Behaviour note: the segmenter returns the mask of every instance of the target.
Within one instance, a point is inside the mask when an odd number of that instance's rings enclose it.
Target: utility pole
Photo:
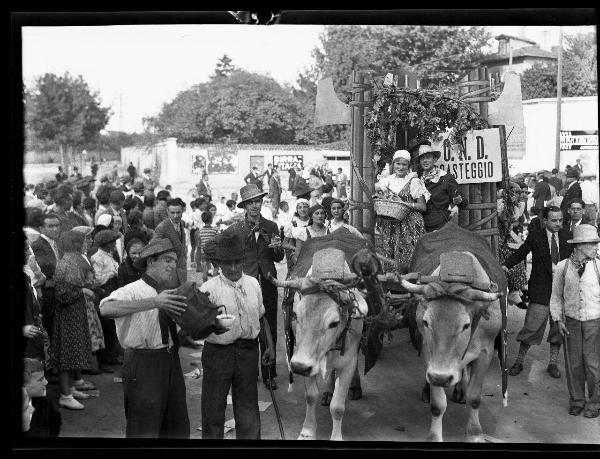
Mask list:
[[[560,169],[560,145],[561,123],[561,110],[562,88],[562,49],[563,31],[562,26],[559,29],[558,61],[557,82],[557,113],[555,147],[555,168]]]

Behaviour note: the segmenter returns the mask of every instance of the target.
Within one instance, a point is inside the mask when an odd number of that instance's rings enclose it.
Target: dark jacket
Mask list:
[[[118,280],[118,286],[119,288],[136,281],[141,278],[142,272],[135,269],[129,257],[127,257],[124,262],[119,265],[117,278]]]
[[[563,228],[564,230],[572,233],[570,215],[567,213],[563,218]],[[580,224],[589,224],[594,225],[594,223],[588,216],[584,214],[582,217]]]
[[[548,181],[549,183],[554,186],[555,189],[557,194],[560,192],[563,186],[563,183],[561,179],[557,176],[553,176],[548,179]]]
[[[551,199],[551,191],[548,183],[543,181],[539,181],[535,186],[533,194],[534,206],[540,208],[540,209],[544,207],[544,201],[547,201]]]
[[[448,207],[457,193],[462,197],[462,202],[458,207],[464,210],[468,205],[468,200],[458,190],[458,185],[455,178],[449,173],[441,176],[437,183],[427,180],[425,181],[425,185],[431,196],[426,204],[427,208],[423,214],[426,230],[428,232],[438,229],[445,225],[450,219],[450,213]]]
[[[524,243],[510,256],[505,260],[504,265],[509,269],[525,259],[530,251],[532,254],[532,267],[528,285],[528,289],[530,301],[536,303],[544,305],[549,305],[552,289],[552,263],[550,249],[545,228],[543,230],[530,232]],[[559,259],[562,260],[570,256],[572,250],[572,246],[566,242],[571,236],[568,232],[561,230],[558,233]]]
[[[560,207],[563,212],[563,219],[569,216],[567,212],[570,204],[574,199],[581,199],[582,195],[582,191],[579,183],[576,182],[566,190],[565,195],[561,203]]]
[[[179,222],[181,235],[178,234],[170,219],[166,218],[155,228],[153,239],[168,238],[172,243],[178,258],[177,261],[177,272],[180,283],[187,281],[187,250],[185,228],[183,221]]]
[[[37,262],[42,272],[46,277],[47,281],[53,278],[56,267],[57,261],[56,257],[50,245],[43,237],[40,237],[30,245],[34,253]]]
[[[54,438],[58,437],[61,429],[62,419],[61,413],[55,408],[51,400],[46,396],[42,397],[32,397],[32,404],[35,409],[31,421],[30,428],[31,429],[24,434],[26,438]]]
[[[25,278],[25,316],[24,325],[35,325],[43,330],[43,326],[41,318],[41,309],[39,301],[36,297],[27,274],[23,274]],[[45,360],[44,345],[44,336],[41,334],[33,338],[25,338],[25,357],[38,359],[43,362]]]
[[[166,203],[166,201],[161,201],[157,200],[153,208],[153,212],[154,216],[153,226],[149,226],[149,228],[154,229],[163,221],[168,218],[168,213]]]
[[[274,263],[282,260],[284,256],[284,249],[274,249],[268,247],[273,236],[279,235],[279,228],[275,222],[268,220],[261,216],[259,224],[260,231],[259,236],[257,241],[252,229],[253,225],[244,220],[233,224],[224,231],[223,234],[237,234],[240,238],[244,246],[244,266],[243,270],[245,274],[258,278],[259,272],[263,277],[269,273],[274,277],[278,277]]]

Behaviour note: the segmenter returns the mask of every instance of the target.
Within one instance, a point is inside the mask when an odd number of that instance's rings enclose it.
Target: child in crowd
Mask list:
[[[54,407],[52,403],[46,396],[46,386],[48,382],[45,377],[42,363],[40,360],[31,358],[24,358],[23,370],[24,408],[25,409],[23,423],[24,432],[27,432],[27,437],[58,437],[62,421],[60,413]]]
[[[204,225],[197,231],[196,252],[195,254],[196,258],[196,271],[202,273],[203,282],[206,282],[209,274],[212,275],[212,266],[210,262],[202,253],[203,248],[208,242],[213,240],[217,234],[217,228],[212,226],[213,220],[213,215],[210,211],[206,211],[201,214],[201,219]]]

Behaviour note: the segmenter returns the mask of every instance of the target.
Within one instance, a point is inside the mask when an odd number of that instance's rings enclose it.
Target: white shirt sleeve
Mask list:
[[[430,194],[421,178],[415,176],[415,177],[411,179],[410,184],[410,193],[413,199],[417,199],[424,195],[426,201],[428,201],[430,197]]]

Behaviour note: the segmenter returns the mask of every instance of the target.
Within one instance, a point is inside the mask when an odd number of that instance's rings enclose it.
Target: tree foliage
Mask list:
[[[109,108],[101,106],[98,94],[90,89],[81,76],[74,78],[68,72],[61,76],[47,73],[36,79],[33,88],[25,90],[25,116],[27,141],[29,145],[36,145],[44,147],[58,147],[61,152],[61,158],[64,164],[63,152],[68,152],[70,156],[75,148],[85,148],[89,145],[97,142],[100,132],[107,125],[110,115]]]
[[[587,96],[597,95],[597,58],[595,33],[579,34],[565,37],[566,45],[563,54],[563,74],[562,95],[566,97]],[[524,100],[538,98],[552,98],[557,96],[557,75],[558,67],[557,62],[543,64],[538,62],[521,74],[522,95]]]
[[[148,123],[159,135],[177,137],[180,142],[211,143],[215,142],[285,144],[294,142],[296,129],[302,122],[302,108],[292,93],[291,88],[285,88],[269,77],[237,69],[223,73],[206,83],[201,83],[187,90],[180,92],[173,101],[164,105],[157,117],[147,119]]]

